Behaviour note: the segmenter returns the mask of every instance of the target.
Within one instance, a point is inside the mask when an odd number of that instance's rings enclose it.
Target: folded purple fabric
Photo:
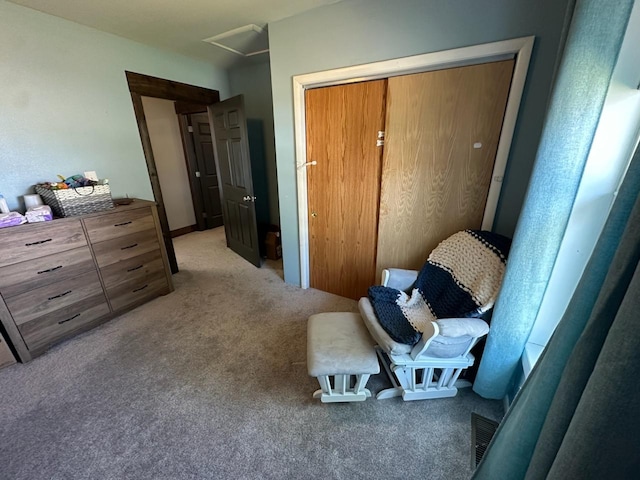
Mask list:
[[[53,216],[51,207],[47,205],[41,205],[29,208],[25,214],[26,220],[30,223],[34,223],[38,222],[49,221],[53,219]]]
[[[14,226],[26,223],[26,218],[18,212],[11,212],[6,214],[0,214],[0,228]]]

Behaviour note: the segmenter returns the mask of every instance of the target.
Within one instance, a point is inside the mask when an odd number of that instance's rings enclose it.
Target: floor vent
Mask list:
[[[481,461],[486,450],[498,427],[499,423],[475,413],[472,413],[471,423],[472,431],[472,460],[471,458],[472,468],[475,469]]]

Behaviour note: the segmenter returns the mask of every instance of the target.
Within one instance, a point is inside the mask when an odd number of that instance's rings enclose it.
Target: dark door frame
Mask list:
[[[188,115],[195,113],[207,113],[207,109],[206,105],[199,105],[176,101],[174,106],[180,129],[188,176],[192,200],[194,208],[198,230],[202,231],[206,229],[206,223],[204,218],[199,213],[205,211],[200,184],[196,179],[196,172],[199,171],[197,163],[195,148],[192,136],[192,127],[189,123]]]
[[[200,213],[204,211],[204,206],[199,184],[197,182],[196,172],[198,171],[197,161],[195,157],[195,148],[192,136],[192,126],[189,126],[188,113],[177,113],[177,118],[180,129],[188,176],[191,195],[195,213],[197,227],[199,231],[206,230],[206,221]]]
[[[142,101],[142,96],[158,98],[175,101],[206,105],[219,102],[220,98],[218,91],[137,73],[125,71],[127,81],[132,100],[134,110],[153,193],[154,199],[158,206],[158,213],[162,231],[172,273],[178,273],[178,267],[167,218],[155,161]]]

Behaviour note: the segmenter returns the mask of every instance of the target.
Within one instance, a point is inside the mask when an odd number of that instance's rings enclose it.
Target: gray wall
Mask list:
[[[131,195],[149,199],[153,197],[125,75],[127,70],[220,90],[221,96],[228,96],[227,72],[210,64],[160,50],[0,0],[0,191],[13,209],[19,208],[20,196],[30,191],[32,185],[40,181],[55,181],[57,173],[67,176],[95,169],[100,177],[109,177],[113,196]]]
[[[272,224],[279,225],[278,189],[277,182],[275,148],[270,66],[266,57],[265,62],[233,69],[229,71],[229,81],[232,96],[243,94],[244,96],[246,114],[248,118],[260,119],[263,123],[268,190],[269,216]]]
[[[297,203],[293,124],[292,76],[313,72],[531,35],[537,36],[525,89],[495,223],[496,231],[509,235],[513,233],[523,200],[535,156],[564,22],[568,0],[545,0],[534,2],[523,0],[460,0],[453,2],[430,0],[406,0],[390,2],[386,0],[347,0],[269,24],[273,103],[285,280],[289,283],[299,284],[299,260]]]

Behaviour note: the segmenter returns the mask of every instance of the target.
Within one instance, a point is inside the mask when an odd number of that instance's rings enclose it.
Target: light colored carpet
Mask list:
[[[306,372],[306,319],[310,314],[328,311],[357,311],[356,302],[315,290],[303,290],[283,283],[277,261],[257,269],[227,249],[222,229],[192,233],[174,240],[181,272],[174,276],[176,291],[60,345],[26,365],[16,365],[0,371],[0,478],[5,479],[264,479],[307,478],[464,479],[470,476],[470,417],[472,411],[497,420],[502,413],[501,402],[483,400],[467,388],[452,399],[404,402],[399,399],[348,404],[322,404],[310,396],[319,386]],[[380,376],[369,383],[374,392],[386,385]]]

